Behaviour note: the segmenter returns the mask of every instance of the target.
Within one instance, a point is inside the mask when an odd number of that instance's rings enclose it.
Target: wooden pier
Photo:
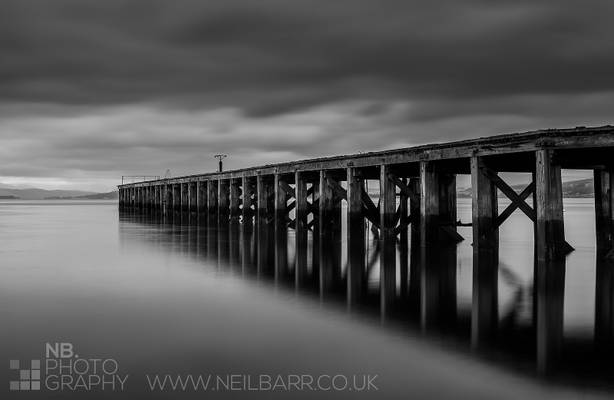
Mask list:
[[[610,258],[614,258],[614,126],[546,130],[376,152],[298,161],[243,169],[170,178],[119,185],[119,210],[145,211],[167,215],[181,212],[204,216],[224,230],[238,222],[246,231],[257,230],[259,239],[257,245],[263,247],[256,260],[265,269],[267,246],[273,242],[277,249],[287,249],[287,229],[294,229],[296,251],[294,271],[297,288],[314,278],[325,296],[328,287],[344,284],[350,308],[366,289],[368,264],[365,247],[368,228],[379,240],[381,310],[384,317],[392,305],[397,284],[397,242],[406,243],[410,234],[412,249],[420,248],[419,256],[401,251],[401,275],[412,264],[411,275],[419,270],[421,320],[425,330],[437,322],[442,310],[448,310],[446,296],[455,296],[455,272],[441,269],[451,263],[445,257],[456,257],[455,252],[446,251],[464,239],[458,233],[456,177],[460,174],[471,175],[473,251],[473,282],[472,341],[476,347],[488,342],[496,330],[498,321],[497,292],[499,228],[514,211],[521,210],[534,224],[537,349],[537,359],[540,370],[547,370],[562,339],[562,295],[566,255],[574,249],[565,239],[561,169],[586,169],[594,171],[597,256],[604,261],[598,275],[607,281],[597,282],[597,318],[607,341],[614,341],[614,301]],[[499,175],[506,172],[522,172],[533,178],[519,194]],[[342,248],[346,249],[347,266],[345,280],[340,277]],[[509,207],[499,212],[498,192],[510,200]],[[287,262],[287,253],[276,251],[273,266]],[[373,197],[366,183],[378,182],[378,195]],[[340,244],[343,221],[345,225],[345,247]],[[313,242],[311,256],[306,244],[310,236]],[[275,274],[284,270],[275,267]]]

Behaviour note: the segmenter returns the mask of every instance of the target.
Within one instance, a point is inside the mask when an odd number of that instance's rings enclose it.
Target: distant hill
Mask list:
[[[562,186],[563,192],[563,196],[569,198],[589,198],[594,196],[593,178],[590,178],[586,179],[563,182]],[[458,197],[465,198],[471,198],[471,188],[466,188],[464,189],[459,189],[458,193]],[[518,192],[524,189],[526,185],[520,184],[522,185],[512,185],[512,188]]]
[[[96,193],[76,196],[48,197],[44,199],[51,200],[65,200],[70,199],[77,200],[81,199],[82,200],[111,200],[118,199],[118,191],[111,191],[113,192],[100,193]]]
[[[95,194],[94,192],[67,190],[47,190],[35,188],[19,189],[2,187],[0,190],[0,196],[12,196],[19,199],[26,200],[42,200],[51,197],[69,197]]]
[[[0,187],[0,199],[38,200],[63,199],[90,199],[94,200],[109,199],[118,199],[118,192],[116,191],[105,193],[99,193],[87,191],[67,190],[49,190],[34,188],[18,189],[20,188],[4,187]]]

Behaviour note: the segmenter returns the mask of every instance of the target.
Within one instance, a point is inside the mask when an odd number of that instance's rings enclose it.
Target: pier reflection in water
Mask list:
[[[423,333],[424,340],[439,340],[456,344],[456,351],[471,351],[476,357],[499,363],[505,367],[565,383],[611,385],[614,369],[610,360],[614,355],[614,264],[603,257],[591,258],[592,251],[578,251],[572,267],[584,271],[584,283],[591,279],[594,286],[594,322],[591,327],[585,315],[565,314],[565,302],[585,295],[570,282],[565,259],[545,262],[535,257],[532,266],[525,265],[531,249],[520,250],[517,244],[500,246],[505,254],[497,263],[498,254],[472,256],[471,240],[456,244],[422,247],[412,239],[412,227],[408,227],[394,242],[383,240],[367,222],[358,232],[339,228],[347,224],[336,221],[336,228],[319,230],[323,235],[314,234],[318,229],[289,229],[287,225],[266,223],[241,224],[238,218],[220,218],[216,215],[182,212],[162,213],[120,212],[120,239],[128,244],[133,240],[142,240],[203,260],[203,265],[216,265],[219,272],[260,282],[270,282],[275,290],[291,290],[302,296],[310,296],[324,307],[340,305],[350,313],[377,317],[385,329],[409,329]],[[157,237],[137,234],[130,227],[142,224],[159,231]],[[352,235],[365,241],[364,253],[352,254]],[[352,268],[353,257],[364,259],[364,269]],[[586,273],[594,267],[580,264],[589,262],[594,265],[595,278]],[[459,213],[470,213],[467,205],[459,204]],[[471,228],[462,232],[465,237],[471,237]],[[566,329],[576,329],[571,335],[565,337]],[[471,258],[480,261],[481,265],[472,265]],[[564,317],[571,319],[564,325]]]

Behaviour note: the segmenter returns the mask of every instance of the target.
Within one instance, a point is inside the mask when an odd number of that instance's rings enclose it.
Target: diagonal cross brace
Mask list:
[[[512,201],[512,203],[502,212],[496,217],[495,225],[497,228],[503,224],[503,223],[519,206],[517,202]],[[518,196],[518,201],[526,204],[525,199],[527,199],[530,195],[534,193],[535,189],[535,183],[533,182],[525,188]],[[532,208],[533,214],[532,212],[532,217],[530,216],[528,217],[535,221],[535,213]]]
[[[507,196],[515,207],[513,211],[518,208],[522,211],[534,222],[536,221],[536,215],[535,210],[528,205],[525,200],[531,192],[526,193],[528,188],[534,187],[534,182],[523,191],[524,198],[517,194],[506,182],[490,169],[486,168],[482,168],[481,170],[487,178],[493,182],[497,188]]]

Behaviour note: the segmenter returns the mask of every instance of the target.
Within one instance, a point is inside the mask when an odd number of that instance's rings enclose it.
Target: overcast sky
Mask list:
[[[51,188],[77,188],[102,191],[113,190],[122,175],[163,175],[168,168],[173,176],[214,170],[213,153],[228,153],[228,169],[271,162],[390,148],[543,128],[601,125],[613,123],[614,95],[614,1],[568,0],[459,1],[269,0],[2,0],[0,7],[0,183]]]

